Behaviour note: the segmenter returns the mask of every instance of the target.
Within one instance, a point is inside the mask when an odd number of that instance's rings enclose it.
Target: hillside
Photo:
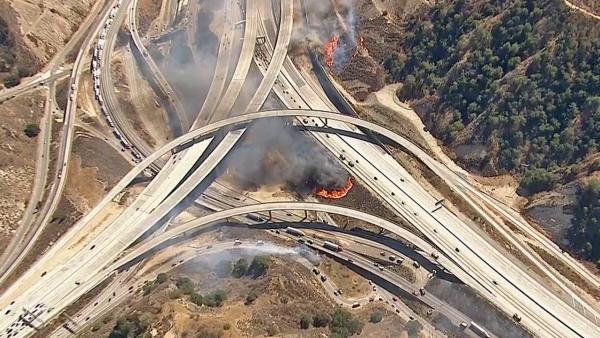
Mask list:
[[[0,0],[0,81],[11,76],[14,80],[7,82],[8,87],[17,83],[19,78],[32,75],[50,60],[57,52],[61,50],[80,26],[95,2],[90,0],[77,1],[37,0],[26,1],[20,0],[11,1]]]
[[[394,56],[387,59],[385,64],[391,79],[405,83],[397,95],[403,100],[412,101],[435,135],[457,151],[466,145],[483,145],[486,149],[476,158],[464,156],[470,166],[490,174],[506,172],[524,173],[535,168],[551,171],[578,163],[596,152],[600,139],[600,37],[597,26],[577,14],[573,15],[560,0],[514,1],[505,6],[499,0],[487,3],[468,1],[445,2],[425,11],[427,19],[423,20],[417,14],[408,20],[407,34],[402,50]],[[534,193],[547,187],[524,186],[523,193]]]
[[[541,226],[557,242],[594,261],[599,258],[589,247],[587,237],[599,226],[591,223],[595,217],[574,217],[582,202],[590,199],[583,196],[590,178],[600,176],[600,26],[597,20],[579,10],[569,8],[563,0],[528,0],[500,1],[460,0],[440,1],[432,5],[426,3],[409,10],[396,3],[397,9],[379,8],[367,0],[354,2],[360,19],[356,30],[362,44],[341,71],[334,70],[335,76],[357,100],[366,100],[369,93],[379,90],[385,84],[398,84],[397,99],[408,103],[419,115],[427,130],[437,138],[450,157],[463,167],[476,175],[493,176],[508,174],[520,182],[518,193],[530,199],[523,211]],[[597,2],[581,0],[573,2],[592,10]],[[402,125],[401,116],[397,116],[394,123]],[[583,233],[569,230],[573,224]]]

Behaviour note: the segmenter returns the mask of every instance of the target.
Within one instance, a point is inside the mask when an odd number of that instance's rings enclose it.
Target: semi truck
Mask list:
[[[324,241],[323,247],[324,247],[331,250],[336,251],[341,251],[343,250],[341,246],[337,244],[328,241]]]
[[[486,330],[475,322],[471,321],[470,324],[470,329],[478,335],[485,338],[489,338],[490,337]]]
[[[305,236],[305,233],[303,231],[296,228],[291,227],[287,227],[286,230],[287,233],[297,236]]]

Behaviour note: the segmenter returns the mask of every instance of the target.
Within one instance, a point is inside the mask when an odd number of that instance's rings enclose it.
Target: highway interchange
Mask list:
[[[262,0],[243,2],[226,1],[228,15],[219,47],[219,56],[207,97],[193,123],[188,122],[173,89],[169,87],[139,38],[135,22],[136,0],[117,1],[106,8],[78,54],[71,76],[71,85],[55,178],[36,233],[49,221],[63,191],[72,144],[78,85],[88,52],[96,42],[95,37],[105,34],[100,69],[100,90],[108,115],[112,117],[121,136],[139,152],[140,162],[87,214],[43,256],[0,296],[0,336],[28,336],[35,332],[35,328],[18,324],[22,309],[35,309],[37,317],[32,324],[46,323],[87,292],[118,271],[120,267],[146,254],[162,243],[194,229],[246,214],[305,210],[341,214],[363,220],[395,233],[417,246],[425,257],[438,252],[437,262],[508,315],[519,314],[522,324],[536,335],[544,337],[593,337],[599,335],[596,306],[579,295],[573,285],[514,238],[485,208],[491,208],[537,238],[553,254],[559,249],[506,207],[473,187],[461,176],[437,161],[411,142],[384,128],[340,113],[314,81],[299,71],[287,54],[293,30],[295,2]],[[346,169],[420,231],[427,239],[418,238],[395,224],[361,211],[312,202],[285,202],[214,206],[223,192],[206,180],[243,136],[246,126],[255,119],[289,117],[339,159]],[[152,149],[146,145],[120,111],[110,73],[111,55],[119,28],[128,14],[134,42],[163,90],[170,98],[182,129],[191,131],[157,149]],[[379,147],[356,136],[363,134],[357,127],[365,128],[385,137],[417,157],[503,233],[566,294],[583,309],[583,314],[496,248],[488,239],[446,208],[436,208],[439,201],[432,196],[392,157]],[[217,211],[174,228],[162,227],[188,196],[200,186],[206,190],[196,203]],[[113,199],[124,191],[148,167],[158,173],[132,204],[123,210],[114,211]],[[262,79],[241,115],[231,117],[253,61],[262,75]],[[469,319],[429,296],[424,300],[458,322]],[[230,68],[235,32],[241,26],[244,30],[239,57],[232,72]],[[286,109],[259,112],[271,90],[277,95]],[[363,259],[352,256],[357,266],[383,278],[392,278],[391,273],[377,269]],[[598,279],[572,259],[561,258],[589,281],[598,286]],[[143,235],[156,227],[163,231],[131,247]],[[20,253],[24,254],[33,241],[29,239]],[[394,277],[393,284],[402,284],[401,278]],[[279,12],[278,26],[274,11]]]

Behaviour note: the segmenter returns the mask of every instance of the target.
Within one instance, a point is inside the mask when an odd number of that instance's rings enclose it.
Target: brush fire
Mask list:
[[[355,43],[349,39],[340,36],[336,34],[332,36],[328,42],[324,46],[324,57],[325,65],[330,69],[335,69],[339,70],[350,62],[355,57],[360,53],[364,54],[366,50],[364,46],[364,41],[363,37],[359,37]]]
[[[339,40],[339,36],[335,35],[325,44],[324,48],[325,62],[328,68],[332,67],[334,63],[334,56],[337,45]]]
[[[350,177],[348,177],[346,185],[342,187],[337,189],[333,189],[329,190],[323,187],[318,187],[315,192],[317,196],[329,199],[338,199],[342,198],[346,196],[353,186],[353,185],[352,181]]]

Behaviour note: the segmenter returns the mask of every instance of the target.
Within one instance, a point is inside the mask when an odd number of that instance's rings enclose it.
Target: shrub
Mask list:
[[[379,323],[383,319],[383,315],[380,311],[376,311],[372,313],[370,317],[370,322],[373,323]]]
[[[240,278],[244,276],[248,271],[248,269],[249,265],[247,260],[243,258],[240,259],[234,263],[232,271],[232,275],[237,278]]]
[[[418,321],[414,320],[408,322],[405,328],[410,338],[411,337],[416,337],[423,327],[421,323]]]
[[[329,315],[325,313],[319,313],[315,315],[314,314],[312,323],[314,327],[325,327],[329,324],[330,320],[331,320]]]
[[[544,169],[537,168],[527,171],[523,177],[520,182],[519,191],[522,194],[526,196],[530,196],[539,192],[550,190],[553,188],[557,180],[556,176],[549,172]]]
[[[331,337],[338,337],[343,338],[358,334],[362,332],[363,325],[364,324],[357,319],[352,317],[351,313],[346,310],[342,309],[338,309],[333,313],[333,318],[330,325]]]
[[[155,321],[156,320],[153,314],[149,312],[143,312],[138,318],[137,323],[138,327],[142,330],[145,330],[151,326]]]
[[[156,285],[154,281],[149,281],[142,286],[143,295],[145,296],[150,294],[154,289]]]
[[[159,273],[156,278],[156,282],[161,284],[167,281],[168,279],[168,277],[166,273]]]
[[[219,307],[226,301],[227,297],[226,292],[223,290],[216,290],[216,291],[205,296],[204,296],[203,300],[203,304],[210,307]]]
[[[589,171],[592,172],[599,170],[600,170],[600,160],[597,160],[593,162],[590,166],[590,167]]]
[[[109,335],[109,338],[127,338],[130,334],[135,332],[136,327],[135,327],[134,323],[131,322],[125,319],[119,319],[116,324],[112,331]]]
[[[225,330],[229,330],[231,328],[231,324],[230,323],[226,323],[223,325],[223,329]]]
[[[179,289],[174,289],[169,292],[168,297],[173,300],[181,297],[182,293]]]
[[[248,294],[246,298],[245,304],[248,305],[252,303],[258,298],[259,294],[259,293],[258,289],[254,288],[253,288]]]
[[[10,88],[16,86],[20,84],[20,77],[15,73],[9,75],[4,79],[4,83],[5,87]]]
[[[256,277],[262,275],[267,271],[269,267],[271,262],[270,257],[266,256],[255,256],[248,270],[249,273]]]
[[[215,272],[218,277],[222,278],[229,277],[232,271],[233,265],[231,261],[220,261],[215,268]]]
[[[309,328],[311,323],[311,319],[310,315],[306,314],[302,316],[300,320],[300,325],[301,329],[307,329]]]
[[[267,328],[267,332],[268,336],[273,336],[277,334],[278,332],[278,330],[276,326],[275,325],[271,325]]]
[[[202,295],[199,294],[195,292],[192,292],[190,295],[190,301],[199,306],[203,305],[203,299]]]
[[[184,294],[189,295],[193,293],[194,291],[194,287],[192,282],[189,278],[185,277],[182,277],[177,280],[176,284],[177,288],[181,290]]]
[[[29,123],[31,124],[27,124],[24,130],[25,135],[31,138],[35,137],[40,133],[40,129],[38,125],[34,123]]]

